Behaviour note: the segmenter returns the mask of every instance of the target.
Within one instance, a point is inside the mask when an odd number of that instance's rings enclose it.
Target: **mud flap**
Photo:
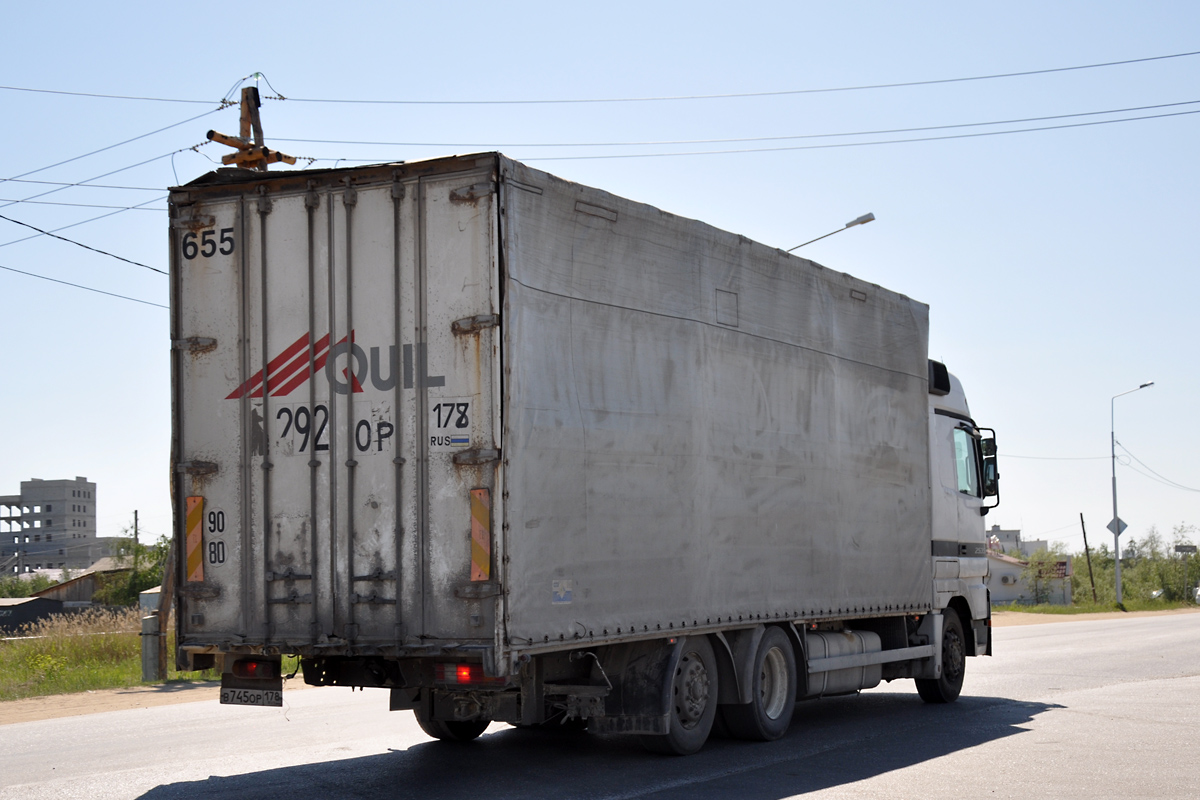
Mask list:
[[[682,650],[683,637],[673,639],[638,642],[606,648],[600,658],[613,689],[605,700],[605,716],[590,718],[588,728],[590,733],[609,733],[665,735],[669,731],[671,679]]]

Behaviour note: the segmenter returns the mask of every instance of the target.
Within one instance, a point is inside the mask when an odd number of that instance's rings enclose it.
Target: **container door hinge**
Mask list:
[[[206,475],[215,474],[218,470],[218,466],[215,462],[199,461],[183,461],[176,465],[176,472],[192,475]]]
[[[472,449],[457,453],[451,458],[454,464],[462,466],[481,466],[496,462],[500,460],[500,451],[496,449]]]
[[[194,209],[189,207],[183,207],[178,209],[178,215],[171,223],[173,228],[178,229],[184,229],[196,231],[215,227],[216,221],[213,215],[196,213]]]
[[[215,349],[217,345],[217,339],[210,337],[202,337],[196,336],[172,341],[172,349],[177,350],[185,350],[193,352],[206,352]]]
[[[482,314],[453,321],[451,327],[452,332],[457,335],[476,332],[486,328],[496,327],[499,323],[499,316],[496,314]]]
[[[471,186],[461,188],[451,192],[449,198],[452,203],[475,203],[478,199],[492,194],[495,190],[495,184],[490,181],[475,184]]]
[[[454,589],[455,596],[464,599],[481,599],[489,597],[498,596],[502,592],[499,584],[495,582],[475,582],[471,583],[461,584]]]

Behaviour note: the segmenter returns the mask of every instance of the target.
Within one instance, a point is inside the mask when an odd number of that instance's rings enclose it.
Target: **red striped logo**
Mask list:
[[[261,370],[231,393],[226,399],[240,399],[244,397],[261,398],[265,395],[272,397],[285,397],[305,383],[311,375],[325,368],[330,352],[331,335],[327,334],[310,347],[310,331],[306,333],[268,362],[265,370]],[[359,393],[364,390],[356,376],[349,375],[347,370],[343,370],[343,375],[351,382],[353,392]],[[353,341],[353,331],[338,342],[333,347]],[[311,372],[309,368],[310,359],[312,363]]]

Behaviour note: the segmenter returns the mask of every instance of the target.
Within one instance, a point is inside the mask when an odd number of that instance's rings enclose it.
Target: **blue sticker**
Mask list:
[[[570,604],[572,600],[573,581],[568,579],[552,580],[552,604]]]

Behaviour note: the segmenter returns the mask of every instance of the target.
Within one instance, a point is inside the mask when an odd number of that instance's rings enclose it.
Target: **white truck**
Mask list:
[[[713,227],[554,177],[493,152],[360,168],[267,173],[223,169],[171,190],[173,441],[178,666],[223,668],[222,703],[279,705],[282,654],[298,654],[308,684],[387,688],[392,710],[413,710],[423,730],[440,739],[470,741],[493,721],[639,735],[649,749],[683,755],[700,749],[715,725],[738,737],[770,741],[786,732],[797,700],[853,692],[898,678],[913,678],[924,701],[950,703],[961,692],[966,656],[991,654],[984,513],[998,500],[994,434],[973,422],[960,382],[927,356],[927,306],[895,293]]]

